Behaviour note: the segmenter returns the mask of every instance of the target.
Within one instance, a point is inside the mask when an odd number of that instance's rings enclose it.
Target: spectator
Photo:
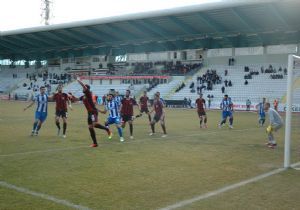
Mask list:
[[[246,104],[246,111],[250,111],[251,102],[250,99],[247,99]]]
[[[248,81],[246,80],[245,79],[244,85],[248,85]]]
[[[222,94],[226,93],[225,92],[225,87],[223,85],[221,89],[222,90]]]
[[[231,87],[232,85],[232,83],[230,79],[228,82],[228,86]]]

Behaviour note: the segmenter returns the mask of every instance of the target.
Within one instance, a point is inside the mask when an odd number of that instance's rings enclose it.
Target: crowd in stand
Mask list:
[[[176,63],[173,63],[173,61],[159,61],[155,62],[142,62],[130,63],[132,64],[130,65],[134,67],[133,71],[131,75],[141,75],[139,74],[148,75],[153,75],[158,73],[158,68],[157,70],[156,66],[163,66],[164,71],[163,69],[160,74],[179,75],[184,75],[188,73],[197,68],[198,68],[202,67],[202,63],[188,64],[181,63],[181,61],[176,61]],[[126,63],[125,66],[129,66],[129,63]]]

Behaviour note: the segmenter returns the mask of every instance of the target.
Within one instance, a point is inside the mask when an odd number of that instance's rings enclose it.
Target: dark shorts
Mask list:
[[[199,117],[204,116],[206,116],[206,112],[204,111],[198,111],[198,115]]]
[[[122,115],[122,122],[125,122],[132,121],[132,115]]]
[[[157,122],[161,120],[161,117],[163,122],[164,118],[164,116],[162,119],[162,114],[155,114],[153,118],[154,121]]]
[[[140,112],[143,113],[144,113],[144,112],[148,114],[149,112],[149,111],[148,107],[143,107],[145,108],[141,108]]]
[[[92,113],[89,112],[88,115],[88,119],[87,120],[89,125],[93,124],[93,122],[98,122],[98,112]]]
[[[57,117],[67,118],[67,112],[63,110],[56,110],[56,113],[55,113]]]

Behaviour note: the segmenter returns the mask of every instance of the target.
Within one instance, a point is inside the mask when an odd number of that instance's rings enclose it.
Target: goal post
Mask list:
[[[286,110],[285,129],[285,134],[284,153],[284,168],[286,168],[290,167],[291,163],[290,162],[291,157],[290,159],[291,153],[290,155],[291,147],[291,129],[292,125],[291,124],[292,118],[292,114],[293,94],[293,78],[294,64],[295,60],[299,60],[300,62],[300,57],[295,55],[290,55],[288,56],[287,83],[287,91],[286,106]]]

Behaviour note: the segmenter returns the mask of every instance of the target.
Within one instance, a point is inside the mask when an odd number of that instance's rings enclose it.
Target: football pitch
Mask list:
[[[217,126],[221,115],[220,111],[208,111],[208,129],[200,129],[198,117],[194,109],[166,109],[166,125],[168,136],[163,139],[160,125],[156,124],[156,135],[149,136],[150,129],[146,115],[134,120],[134,140],[129,139],[128,124],[124,130],[125,142],[120,143],[115,126],[111,127],[114,134],[112,140],[108,140],[107,135],[103,130],[96,129],[99,147],[93,148],[87,147],[92,143],[87,127],[87,116],[84,106],[80,104],[73,106],[74,111],[69,111],[67,138],[58,137],[54,119],[54,104],[49,104],[48,117],[38,136],[30,137],[34,113],[34,107],[24,112],[23,108],[29,103],[0,101],[0,209],[10,210],[43,209],[104,209],[123,210],[171,209],[177,205],[178,209],[300,209],[300,171],[294,169],[282,170],[284,147],[284,127],[275,134],[279,147],[271,150],[264,145],[267,139],[264,127],[258,126],[256,113],[234,112],[234,129],[230,130],[227,125],[220,129]],[[300,117],[296,114],[293,119],[291,161],[300,167]],[[107,116],[100,114],[99,119],[103,123]]]

